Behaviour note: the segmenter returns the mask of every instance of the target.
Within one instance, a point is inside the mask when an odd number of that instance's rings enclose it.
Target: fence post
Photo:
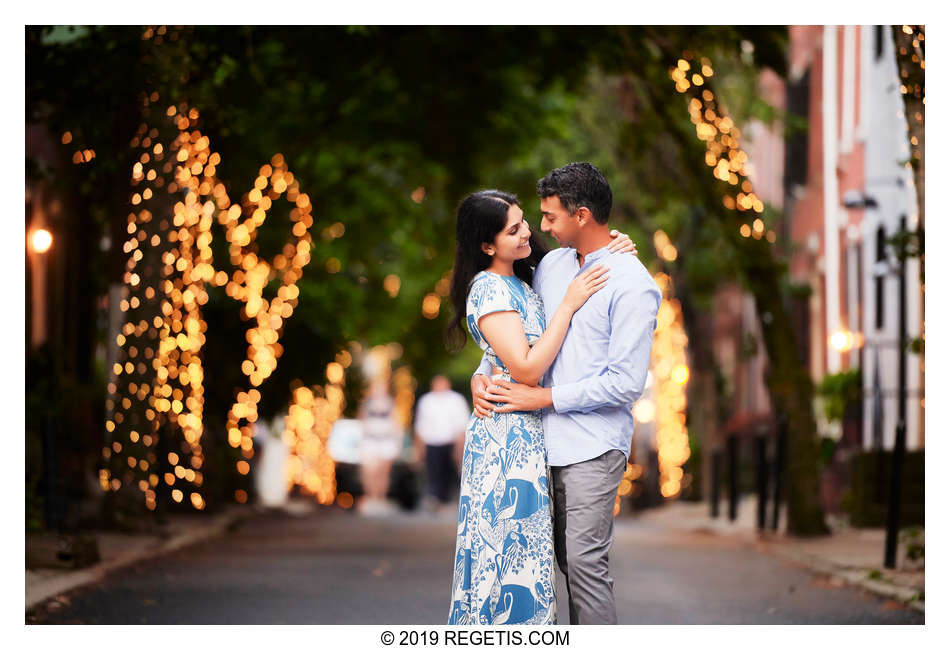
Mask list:
[[[760,531],[765,529],[766,523],[766,516],[768,496],[767,492],[768,480],[768,472],[766,452],[766,440],[765,436],[760,435],[755,437],[756,445],[756,468],[757,490],[757,527]]]
[[[727,438],[728,475],[729,487],[729,518],[732,523],[737,519],[738,496],[738,441],[737,437],[734,433]]]

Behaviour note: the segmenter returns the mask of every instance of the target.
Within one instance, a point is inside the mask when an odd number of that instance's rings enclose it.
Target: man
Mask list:
[[[568,584],[570,624],[616,624],[617,619],[607,555],[613,540],[613,511],[617,490],[624,471],[632,440],[634,421],[630,411],[645,385],[661,292],[637,256],[608,253],[606,246],[611,241],[608,220],[613,196],[604,175],[590,163],[572,163],[541,178],[536,186],[541,200],[541,230],[553,236],[562,246],[545,256],[534,273],[533,287],[542,299],[548,319],[556,311],[573,277],[596,263],[607,265],[611,274],[607,286],[595,294],[575,313],[561,350],[538,388],[487,378],[491,368],[485,361],[471,381],[476,414],[543,409],[543,426],[552,480],[551,495],[554,506],[555,555]]]
[[[466,398],[452,390],[449,380],[444,375],[436,375],[432,380],[430,386],[431,390],[420,398],[416,411],[415,428],[417,437],[416,448],[424,445],[427,480],[427,506],[433,510],[448,503],[452,486],[459,484],[456,472],[455,450],[464,435],[470,415]]]

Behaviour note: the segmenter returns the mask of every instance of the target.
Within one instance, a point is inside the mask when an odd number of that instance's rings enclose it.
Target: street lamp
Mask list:
[[[899,285],[898,375],[898,416],[895,434],[894,452],[892,461],[891,482],[889,493],[887,516],[884,567],[894,568],[896,564],[897,541],[900,519],[903,467],[906,448],[906,290],[905,272],[906,258],[904,251],[899,251],[897,265],[885,260],[880,261],[874,265],[873,272],[876,277],[883,277],[889,274],[896,274]],[[901,217],[900,222],[900,233],[904,234],[906,227],[906,217]]]
[[[38,228],[32,232],[29,238],[30,246],[35,253],[44,254],[52,247],[53,241],[53,236],[50,231],[49,231],[44,228]]]
[[[829,342],[832,348],[841,353],[846,352],[852,348],[853,341],[852,332],[845,330],[838,330],[829,337]]]
[[[864,344],[864,335],[860,332],[853,332],[846,329],[842,329],[833,333],[828,339],[830,347],[841,353],[845,353],[855,348],[861,348]]]

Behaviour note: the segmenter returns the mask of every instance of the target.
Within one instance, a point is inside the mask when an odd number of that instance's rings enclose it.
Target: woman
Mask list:
[[[360,441],[361,477],[365,495],[360,501],[358,509],[363,515],[374,515],[385,514],[393,510],[393,506],[386,499],[390,483],[390,476],[393,462],[399,455],[402,449],[402,432],[395,416],[395,403],[389,392],[386,379],[375,378],[371,383],[366,396],[359,409],[359,417],[363,429]]]
[[[554,624],[556,617],[553,540],[544,437],[539,412],[516,412],[483,418],[472,417],[466,432],[462,469],[455,563],[449,624]],[[607,268],[599,264],[576,277],[546,329],[542,302],[531,287],[533,269],[547,251],[537,235],[530,230],[515,196],[495,189],[472,193],[461,202],[457,217],[457,248],[451,296],[456,311],[449,328],[460,348],[465,339],[463,319],[476,343],[484,350],[495,367],[509,380],[535,385],[557,356],[574,313],[594,293],[607,284]],[[610,245],[612,250],[635,250],[625,234]]]

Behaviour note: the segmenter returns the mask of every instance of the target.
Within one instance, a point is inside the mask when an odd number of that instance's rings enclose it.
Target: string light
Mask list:
[[[432,291],[425,295],[422,302],[422,315],[429,320],[437,318],[440,312],[442,302],[449,296],[451,285],[451,269],[444,272]]]
[[[389,274],[384,278],[383,285],[384,290],[388,293],[391,298],[395,298],[399,293],[401,286],[401,280],[399,276],[394,274]]]
[[[437,293],[428,293],[424,298],[422,304],[422,315],[429,320],[434,319],[439,315],[441,304],[441,299]]]
[[[680,303],[673,296],[672,279],[662,271],[653,277],[663,294],[659,310],[651,355],[650,373],[653,386],[652,397],[642,397],[631,410],[637,423],[654,423],[656,435],[655,440],[659,469],[658,484],[662,497],[673,498],[679,495],[684,484],[689,478],[681,468],[690,456],[688,432],[686,425],[686,385],[689,379],[689,370],[686,357],[688,338],[685,331]],[[615,498],[614,516],[620,512],[622,498],[638,496],[643,487],[635,482],[643,476],[643,467],[629,462]],[[654,245],[659,253],[672,244],[664,231],[658,230],[654,235]]]
[[[747,180],[749,156],[740,146],[741,133],[731,118],[723,113],[717,104],[715,95],[705,80],[714,75],[710,60],[702,56],[700,72],[690,75],[691,65],[685,54],[669,72],[677,91],[684,94],[691,90],[693,94],[688,104],[690,118],[696,129],[696,136],[706,144],[705,162],[711,168],[714,178],[742,190],[733,194],[731,188],[723,198],[723,204],[727,209],[753,213],[754,224],[764,224],[758,215],[764,212],[764,202],[753,192],[751,183]],[[742,237],[766,238],[769,243],[775,243],[775,233],[771,230],[766,233],[764,227],[758,228],[752,223],[744,223],[739,226]]]
[[[657,324],[651,356],[651,370],[654,380],[656,443],[660,475],[659,482],[661,494],[667,498],[675,497],[680,493],[684,476],[682,466],[690,456],[688,433],[686,426],[686,386],[689,376],[686,354],[688,339],[685,331],[680,303],[673,295],[672,279],[664,273],[658,273],[654,278],[664,295],[657,315]]]
[[[116,381],[109,384],[110,394],[116,394],[123,374],[128,397],[108,402],[112,405],[107,430],[115,430],[115,425],[125,423],[123,432],[130,442],[125,461],[133,472],[125,472],[120,482],[107,469],[99,474],[103,489],[119,490],[123,484],[136,483],[145,495],[146,507],[156,508],[155,486],[159,485],[157,444],[162,436],[173,438],[180,432],[178,453],[169,438],[168,469],[162,476],[176,503],[185,501],[198,510],[206,505],[202,493],[204,456],[201,444],[204,397],[201,352],[207,327],[199,309],[209,299],[204,287],[206,270],[211,268],[210,230],[213,205],[201,202],[203,178],[185,172],[185,167],[207,160],[209,152],[189,146],[203,139],[195,127],[199,115],[192,109],[191,118],[163,123],[161,131],[174,133],[168,148],[159,143],[160,130],[141,124],[132,145],[146,150],[132,169],[131,182],[135,190],[130,201],[138,210],[129,214],[123,251],[129,255],[126,266],[124,295],[119,308],[130,316],[116,340],[119,349],[118,361],[112,368]],[[184,198],[173,205],[169,219],[153,217],[167,213],[169,202],[158,190],[167,185],[167,194],[180,192]],[[159,99],[156,92],[144,98],[147,105]],[[183,164],[173,165],[166,157],[166,151]],[[151,363],[132,363],[140,354]],[[117,441],[112,450],[118,456],[122,448]],[[113,456],[109,449],[103,451],[107,460]],[[136,453],[145,457],[136,462]]]
[[[218,219],[225,227],[234,272],[225,286],[228,296],[245,303],[242,314],[254,323],[245,336],[248,344],[246,357],[241,366],[252,387],[260,386],[275,370],[283,349],[278,341],[285,321],[292,315],[300,294],[297,283],[302,276],[302,269],[309,263],[312,240],[309,229],[313,225],[312,206],[308,195],[299,191],[299,184],[287,167],[283,156],[278,153],[273,156],[269,164],[262,166],[251,190],[243,196],[242,206],[230,204],[225,188],[218,183],[213,191],[218,199]],[[292,238],[270,262],[258,258],[255,242],[259,226],[266,220],[268,212],[282,196],[291,203]],[[253,457],[252,425],[257,419],[257,405],[261,399],[259,391],[252,389],[238,395],[227,416],[228,442],[233,447],[239,447],[245,460]],[[263,293],[271,280],[280,277],[281,285],[273,299],[265,300]],[[223,274],[217,281],[227,280]]]
[[[331,383],[322,388],[318,386],[312,389],[301,385],[296,386],[293,391],[293,398],[286,417],[282,437],[290,452],[285,469],[288,489],[297,484],[305,492],[313,495],[318,502],[324,505],[331,505],[336,497],[335,464],[326,447],[332,425],[341,416],[344,405],[342,383]]]
[[[124,252],[129,255],[120,310],[130,315],[115,341],[120,349],[111,382],[107,431],[130,441],[124,460],[118,457],[123,448],[118,439],[102,453],[109,466],[99,473],[103,490],[116,490],[133,482],[143,489],[147,507],[154,510],[159,474],[135,475],[155,467],[158,458],[154,448],[161,435],[181,434],[181,448],[168,454],[169,470],[162,477],[176,502],[184,502],[199,510],[206,506],[202,495],[204,378],[201,355],[207,329],[200,307],[208,302],[207,283],[225,287],[229,296],[244,303],[243,315],[254,323],[247,333],[247,357],[241,365],[253,388],[239,393],[227,416],[228,443],[241,449],[242,458],[235,463],[238,473],[247,474],[253,453],[250,425],[257,421],[258,386],[272,374],[283,351],[278,339],[297,302],[303,267],[310,262],[312,207],[308,195],[302,192],[279,153],[260,169],[253,188],[234,206],[215,172],[221,156],[211,150],[209,138],[196,128],[199,112],[183,103],[167,107],[162,131],[142,123],[130,144],[144,151],[133,166],[131,203],[137,210],[129,215]],[[271,262],[258,259],[255,236],[272,206],[282,195],[291,203],[292,238]],[[214,269],[211,226],[215,217],[225,227],[233,273]],[[274,299],[264,299],[264,290],[275,277],[282,281]],[[146,107],[159,100],[157,92],[142,98]],[[164,195],[181,195],[170,210]],[[175,137],[161,141],[170,124]],[[141,352],[149,364],[131,362]],[[113,469],[128,464],[120,480]],[[126,430],[124,438],[116,429],[121,423]],[[147,254],[149,262],[137,271]],[[120,397],[123,385],[128,397]]]

